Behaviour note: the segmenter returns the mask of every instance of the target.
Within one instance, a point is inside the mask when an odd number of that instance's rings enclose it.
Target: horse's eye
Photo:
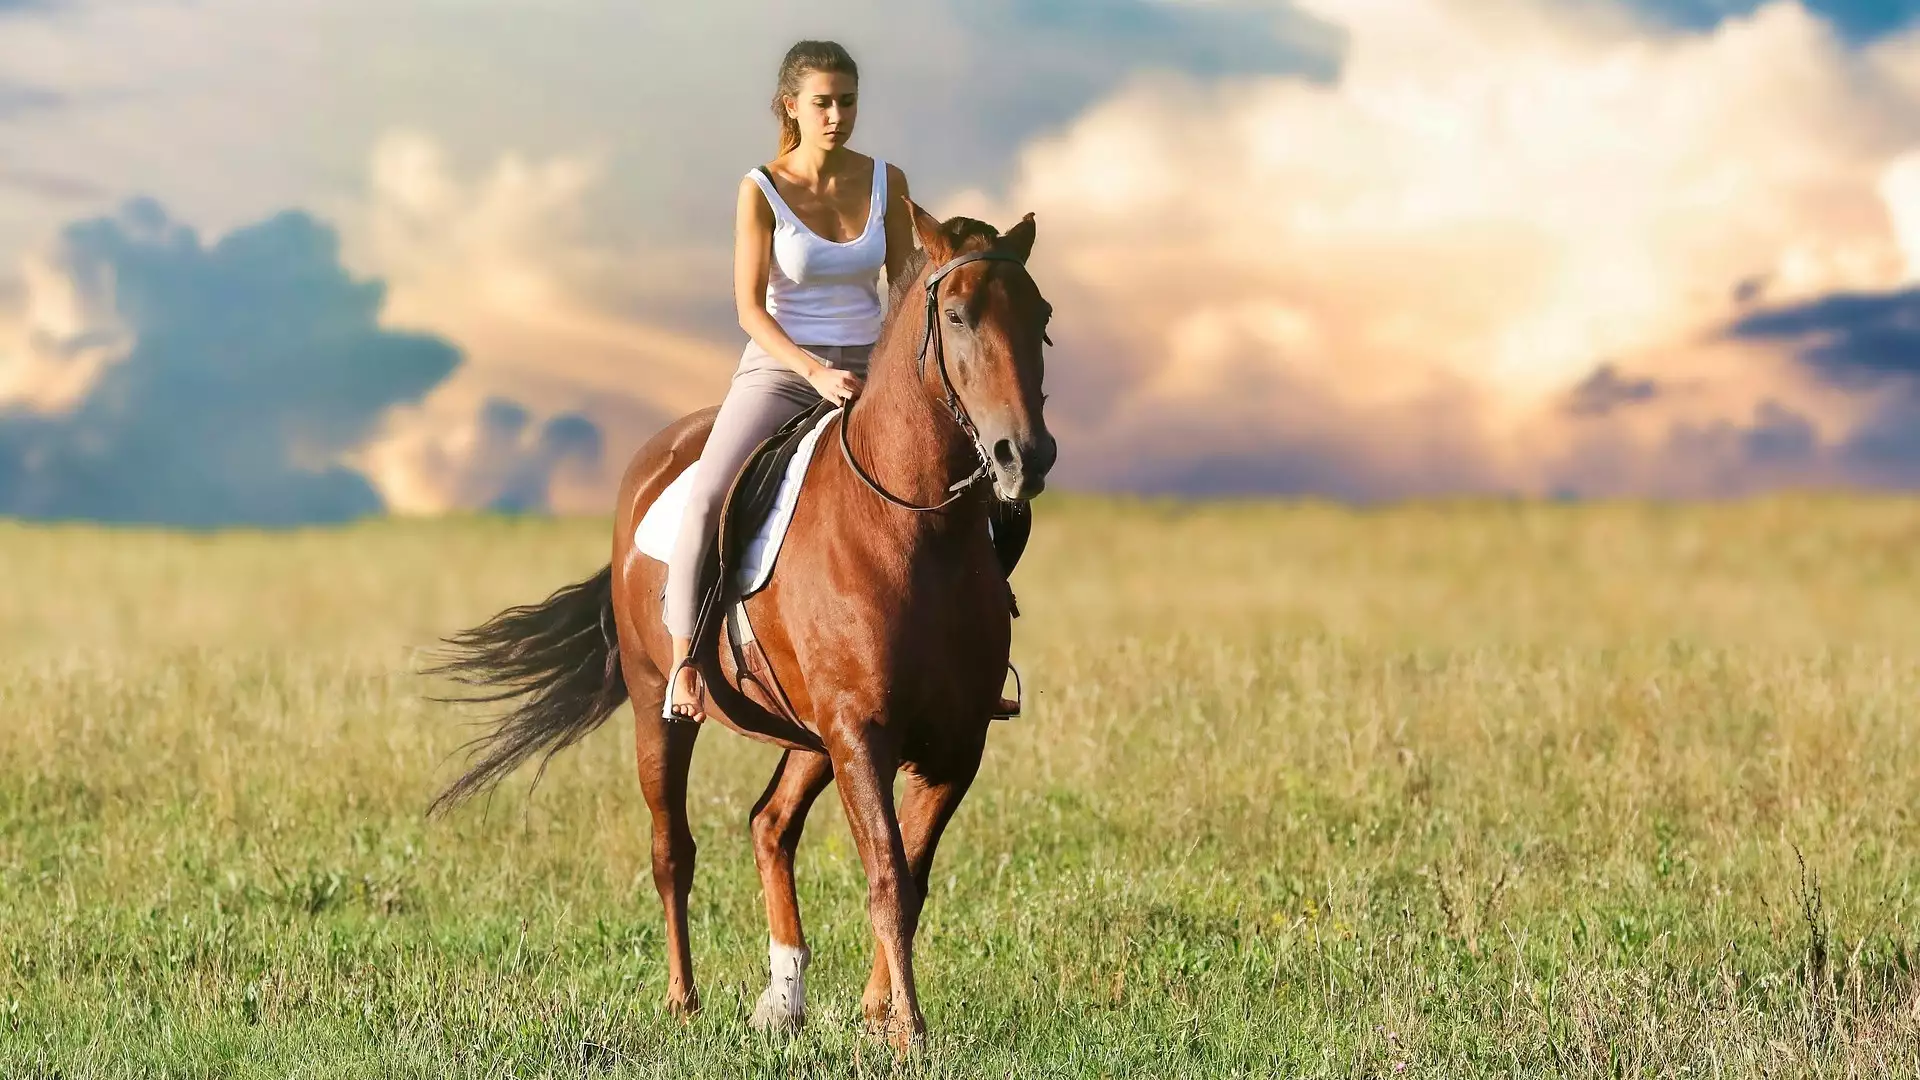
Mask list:
[[[956,326],[963,325],[963,319],[959,312],[955,310],[949,309],[946,312],[947,321],[951,324]]]

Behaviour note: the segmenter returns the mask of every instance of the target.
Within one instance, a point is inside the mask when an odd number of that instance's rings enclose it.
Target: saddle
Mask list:
[[[784,424],[752,451],[729,487],[718,514],[718,534],[701,566],[696,593],[697,601],[692,656],[717,660],[723,623],[743,695],[805,732],[749,625],[741,601],[763,589],[772,575],[763,569],[757,584],[741,589],[737,572],[747,555],[747,547],[774,509],[785,477],[807,437],[836,406],[824,399]],[[1010,575],[1021,558],[1031,533],[1031,509],[1025,504],[995,500],[990,511],[989,532],[1003,575]],[[700,662],[695,666],[710,689],[716,685],[717,665]]]
[[[730,572],[740,566],[746,554],[746,545],[771,513],[786,473],[805,437],[834,406],[824,399],[790,420],[753,450],[730,486],[719,513],[717,542],[713,545],[718,552],[720,577],[711,582],[702,574],[700,595],[704,599],[707,589],[718,588]],[[743,599],[764,587],[764,581],[759,586],[740,593],[734,600]]]

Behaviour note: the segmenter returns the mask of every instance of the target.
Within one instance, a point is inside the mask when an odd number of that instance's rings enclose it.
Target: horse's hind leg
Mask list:
[[[942,768],[933,774],[919,768],[908,772],[898,817],[909,874],[914,884],[914,902],[907,906],[907,937],[913,940],[929,889],[935,852],[943,831],[959,807],[977,773],[984,747],[984,730],[977,745],[965,746],[952,760],[941,762]],[[863,1012],[871,1026],[884,1029],[894,993],[885,947],[877,947],[873,966],[862,999]]]
[[[652,872],[665,913],[669,974],[666,1006],[671,1014],[685,1018],[699,1009],[687,929],[687,906],[695,869],[696,845],[687,822],[686,795],[691,756],[701,724],[666,722],[660,715],[666,680],[646,656],[628,648],[622,658],[634,714],[637,770],[652,822]]]
[[[764,794],[751,814],[752,843],[763,889],[769,926],[770,983],[757,1004],[749,1022],[758,1029],[797,1029],[804,1021],[804,972],[811,957],[804,939],[793,874],[794,857],[810,807],[832,779],[831,762],[822,754],[790,750],[782,757]]]

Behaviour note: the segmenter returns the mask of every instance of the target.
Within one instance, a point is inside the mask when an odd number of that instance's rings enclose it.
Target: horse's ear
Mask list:
[[[931,261],[936,264],[943,264],[953,258],[955,253],[952,241],[944,232],[939,221],[908,197],[901,196],[910,214],[915,232],[921,246],[927,253]]]
[[[1024,263],[1029,256],[1036,236],[1036,228],[1033,213],[1029,212],[1000,238],[999,246],[1015,254]]]

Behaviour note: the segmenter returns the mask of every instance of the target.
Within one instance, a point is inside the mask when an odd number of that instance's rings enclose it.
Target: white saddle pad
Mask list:
[[[741,595],[749,595],[763,588],[768,579],[798,501],[802,485],[813,451],[827,423],[840,413],[837,409],[824,414],[813,428],[802,438],[785,471],[772,508],[748,542],[734,582]],[[679,532],[691,483],[703,463],[696,460],[657,497],[635,529],[635,544],[643,554],[666,563]]]

